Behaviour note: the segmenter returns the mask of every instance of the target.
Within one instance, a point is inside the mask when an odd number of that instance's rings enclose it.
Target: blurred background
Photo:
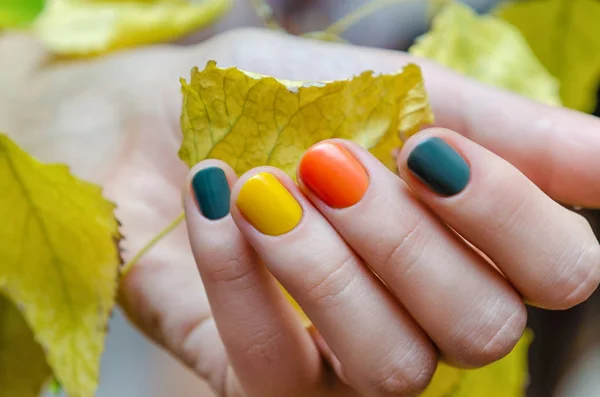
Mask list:
[[[536,338],[532,346],[530,359],[532,383],[529,393],[530,397],[556,396],[561,397],[585,397],[600,396],[600,333],[598,294],[590,302],[570,311],[553,313],[532,309],[530,322],[536,333]],[[113,315],[110,325],[105,354],[103,358],[101,382],[97,397],[207,397],[212,395],[205,384],[166,353],[150,342],[130,325],[118,310]],[[403,50],[407,49],[416,37],[427,30],[426,1],[414,1],[390,6],[364,19],[345,33],[343,37],[353,44]],[[353,0],[269,0],[279,22],[293,34],[321,30],[368,1]],[[222,31],[242,26],[262,26],[262,20],[258,18],[248,0],[236,0],[233,8],[225,17],[208,27],[177,41],[179,45],[191,45]],[[467,0],[468,4],[478,11],[485,12],[496,4],[496,0]],[[592,222],[596,222],[597,214],[592,212],[584,213]],[[5,61],[0,53],[0,63]]]

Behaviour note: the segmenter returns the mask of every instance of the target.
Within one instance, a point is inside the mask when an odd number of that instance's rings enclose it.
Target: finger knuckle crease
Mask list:
[[[253,268],[250,263],[247,253],[240,253],[239,255],[230,257],[219,261],[218,258],[209,273],[210,280],[214,282],[233,284],[238,284],[242,289],[246,288],[253,273]]]
[[[342,301],[344,299],[336,299],[349,289],[358,275],[359,268],[356,264],[355,258],[350,254],[333,265],[324,264],[315,269],[305,277],[305,288],[309,295],[313,297],[315,303],[324,303],[331,304],[331,302]]]
[[[401,238],[393,243],[391,249],[385,254],[381,260],[381,262],[386,268],[395,267],[401,264],[404,274],[409,273],[413,265],[417,262],[423,251],[419,246],[418,240],[423,238],[422,237],[424,233],[423,228],[424,224],[424,220],[420,218],[414,224]]]
[[[245,359],[249,362],[255,363],[262,362],[273,362],[280,358],[280,351],[281,343],[278,342],[282,337],[281,333],[275,332],[261,331],[263,332],[257,332],[252,339],[248,341],[248,346],[251,346],[246,350]]]
[[[486,227],[484,232],[495,237],[498,236],[504,236],[511,235],[512,231],[519,225],[522,219],[523,212],[530,206],[526,205],[529,201],[525,198],[521,198],[517,200],[513,199],[511,204],[507,204],[512,200],[505,200],[504,204],[495,212],[494,216],[489,216],[490,223]]]
[[[554,282],[549,286],[548,291],[555,296],[559,297],[559,301],[555,302],[557,308],[566,309],[577,305],[588,299],[597,288],[600,282],[600,246],[596,244],[590,248],[579,250],[576,254],[575,260],[568,260],[570,264],[559,265],[561,269],[564,269]],[[563,291],[557,295],[556,291]]]
[[[473,329],[456,342],[464,356],[463,360],[469,364],[476,367],[483,366],[500,359],[510,352],[520,339],[525,328],[527,315],[523,307],[516,308],[512,305],[506,305],[500,298],[497,303],[488,311],[488,315],[484,316],[486,319],[480,326]],[[509,313],[504,321],[498,319],[503,317],[500,312]]]
[[[431,381],[437,365],[435,358],[429,356],[420,351],[416,344],[399,357],[394,358],[384,365],[372,372],[371,387],[376,393],[376,395],[385,396],[417,396],[424,390]]]

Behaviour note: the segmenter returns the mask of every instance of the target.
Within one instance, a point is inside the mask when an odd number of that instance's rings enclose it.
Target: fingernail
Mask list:
[[[470,171],[469,166],[462,156],[443,140],[434,136],[425,140],[416,146],[412,151],[408,157],[407,164],[409,170],[419,179],[432,190],[439,195],[447,197],[455,195],[459,193],[465,188],[469,181],[470,177]]]
[[[200,211],[205,217],[211,220],[217,220],[223,218],[229,213],[230,205],[230,189],[224,172],[221,168],[215,167],[210,167],[198,171],[193,177],[191,183]]]
[[[341,145],[331,142],[323,142],[309,149],[302,158],[299,168],[299,175],[303,182],[324,202],[329,206],[335,208],[346,208],[359,202],[367,191],[369,183],[369,176],[363,167],[348,150]]]
[[[276,177],[269,173],[264,172],[255,175],[246,181],[240,190],[236,203],[239,209],[246,219],[260,232],[267,235],[276,236],[284,234],[292,230],[300,222],[303,212],[301,207],[294,197],[279,181]]]

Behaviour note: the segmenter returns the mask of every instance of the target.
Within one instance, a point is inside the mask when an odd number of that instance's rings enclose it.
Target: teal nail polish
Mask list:
[[[462,156],[443,140],[437,137],[433,137],[425,140],[416,146],[408,157],[407,164],[409,170],[419,179],[433,191],[442,196],[448,197],[458,194],[465,188],[469,181],[470,177],[470,170],[469,166]]]
[[[230,189],[224,172],[221,168],[215,167],[210,167],[198,171],[194,176],[191,183],[198,205],[202,214],[207,218],[211,220],[217,220],[223,218],[229,213],[230,205]]]

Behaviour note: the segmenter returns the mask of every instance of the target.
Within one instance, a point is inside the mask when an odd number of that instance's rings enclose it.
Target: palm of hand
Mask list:
[[[250,31],[242,31],[223,35],[194,47],[162,47],[143,49],[89,61],[58,62],[50,64],[42,48],[27,37],[15,36],[0,37],[0,52],[17,61],[10,64],[0,63],[0,72],[5,77],[0,82],[0,130],[5,131],[28,151],[44,161],[67,163],[78,176],[102,185],[106,196],[117,203],[117,216],[122,224],[124,259],[128,260],[154,236],[181,213],[181,190],[184,185],[187,168],[177,155],[180,142],[179,114],[181,101],[178,78],[187,75],[192,65],[202,66],[208,59],[216,59],[222,64],[235,64],[244,69],[296,79],[307,70],[299,61],[300,54],[292,54],[291,62],[273,63],[278,53],[268,46],[257,45],[258,51],[251,51],[241,44],[252,36],[257,44],[270,38],[267,34]],[[181,225],[145,255],[122,282],[119,301],[132,320],[148,335],[173,353],[223,394],[228,393],[227,358],[210,314],[210,309],[189,246],[185,226]],[[361,70],[361,65],[355,64],[340,69],[341,60],[312,70],[311,78],[331,78],[343,71],[352,72]]]

